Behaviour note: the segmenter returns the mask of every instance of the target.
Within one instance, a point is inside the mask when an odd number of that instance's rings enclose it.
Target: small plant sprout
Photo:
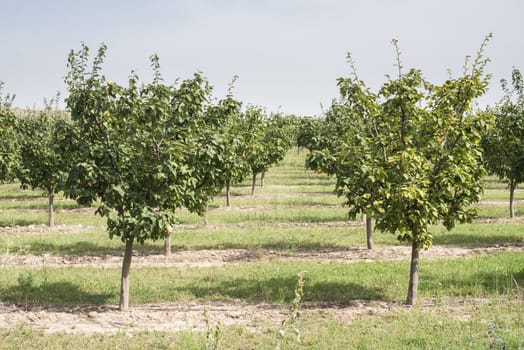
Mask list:
[[[291,312],[287,318],[283,320],[279,332],[279,339],[276,348],[278,350],[280,350],[288,329],[292,329],[294,333],[297,343],[301,343],[301,333],[298,327],[297,322],[300,312],[300,307],[301,301],[303,297],[304,279],[305,271],[304,271],[297,274],[297,283],[294,291],[295,295],[291,308]]]

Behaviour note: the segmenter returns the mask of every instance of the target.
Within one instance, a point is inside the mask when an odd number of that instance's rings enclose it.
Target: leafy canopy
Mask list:
[[[6,94],[4,95],[2,91],[3,87],[3,82],[0,81],[0,183],[12,181],[15,177],[15,173],[19,163],[18,154],[19,147],[18,142],[19,141],[16,129],[17,127],[17,119],[11,108],[12,103],[14,99],[14,95]]]
[[[502,79],[502,85],[505,95],[496,107],[488,110],[487,113],[494,115],[495,119],[493,128],[487,133],[483,139],[483,145],[486,164],[489,171],[510,183],[510,186],[515,186],[519,183],[524,182],[524,82],[521,74],[519,70],[514,67],[512,74],[511,89],[506,81]]]
[[[203,175],[194,168],[203,138],[199,131],[204,120],[206,107],[211,89],[205,79],[198,73],[176,86],[164,85],[160,74],[158,56],[151,56],[154,77],[152,82],[140,85],[136,74],[130,75],[127,88],[108,80],[100,72],[106,49],[102,44],[89,72],[88,67],[89,49],[84,44],[80,51],[71,53],[69,57],[70,71],[66,79],[70,94],[66,101],[75,126],[69,131],[67,141],[77,160],[69,176],[67,194],[84,204],[99,199],[98,214],[107,217],[107,225],[110,236],[118,236],[124,241],[139,241],[165,239],[171,226],[175,224],[175,208],[183,206],[198,208],[204,192],[195,193],[195,189]],[[208,152],[216,152],[208,148]]]
[[[376,94],[371,92],[357,76],[355,69],[352,77],[338,79],[341,96],[340,104],[331,112],[343,114],[338,118],[347,121],[343,145],[339,146],[334,155],[332,166],[337,178],[337,193],[344,197],[351,217],[363,212],[376,219],[376,229],[397,234],[399,240],[413,242],[416,246],[428,248],[432,242],[429,225],[441,222],[449,229],[457,222],[469,222],[476,213],[471,204],[479,200],[482,192],[482,177],[484,173],[480,140],[487,126],[485,116],[475,114],[472,108],[472,101],[487,90],[487,77],[483,74],[486,61],[482,56],[485,40],[476,59],[467,70],[466,65],[462,77],[449,79],[441,85],[434,85],[425,80],[421,71],[412,69],[404,73],[399,57],[397,62],[398,74],[396,78],[389,77]]]
[[[46,190],[48,194],[56,192],[64,189],[65,183],[70,165],[70,158],[68,153],[64,152],[60,145],[59,139],[62,137],[57,131],[67,127],[65,126],[69,121],[69,117],[62,111],[46,108],[45,110],[37,111],[27,111],[19,117],[18,126],[18,130],[20,138],[20,166],[17,172],[17,177],[20,181],[23,187],[40,188]]]

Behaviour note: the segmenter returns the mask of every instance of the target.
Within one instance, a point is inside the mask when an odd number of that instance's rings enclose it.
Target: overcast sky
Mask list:
[[[442,82],[448,75],[448,68],[456,75],[461,73],[465,55],[475,55],[485,35],[493,32],[486,54],[492,59],[487,69],[493,76],[488,94],[481,100],[480,104],[492,104],[501,97],[500,78],[509,78],[513,66],[524,71],[524,1],[520,0],[361,0],[186,0],[96,0],[84,1],[62,0],[0,0],[0,29],[2,34],[0,54],[0,80],[5,83],[4,92],[16,93],[15,107],[41,107],[43,99],[61,91],[63,97],[68,94],[62,78],[67,74],[67,56],[70,49],[79,49],[83,41],[95,52],[100,43],[107,43],[108,50],[103,72],[109,80],[125,83],[131,70],[135,70],[144,81],[150,79],[149,56],[156,52],[160,57],[161,69],[166,82],[173,82],[177,77],[188,78],[198,69],[209,79],[218,98],[223,97],[233,76],[239,75],[233,94],[244,103],[265,106],[267,110],[306,115],[321,114],[321,105],[328,106],[337,95],[336,78],[349,75],[346,53],[351,52],[360,76],[370,87],[377,88],[383,82],[385,73],[394,74],[395,53],[390,40],[398,38],[405,68],[420,68],[427,79],[434,83]]]

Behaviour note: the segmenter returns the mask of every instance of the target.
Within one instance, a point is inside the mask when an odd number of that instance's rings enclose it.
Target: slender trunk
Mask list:
[[[206,205],[206,207],[203,218],[203,222],[204,226],[207,226],[208,224],[208,219],[209,205]]]
[[[173,227],[169,224],[166,228],[167,236],[165,240],[164,241],[164,255],[167,256],[171,256],[171,240],[173,229]],[[177,209],[173,209],[173,214],[175,214],[176,210]]]
[[[254,171],[252,177],[251,195],[252,196],[254,195],[256,183],[256,177],[257,175]]]
[[[366,224],[366,231],[367,243],[367,247],[370,251],[373,247],[373,239],[372,241],[373,225],[372,218],[368,216],[367,215],[365,220]]]
[[[134,236],[126,240],[126,245],[124,258],[122,268],[121,282],[120,301],[119,309],[122,311],[127,311],[129,308],[129,273],[131,262],[134,239]]]
[[[511,181],[510,184],[510,197],[509,202],[510,214],[510,218],[514,218],[514,194],[516,186],[516,182],[515,181]]]
[[[226,206],[229,207],[230,205],[230,199],[231,195],[230,190],[230,181],[229,178],[226,182]]]
[[[53,227],[54,225],[54,198],[55,194],[54,192],[54,188],[52,188],[49,192],[49,199],[48,197],[49,203],[49,218],[48,223],[50,227]]]
[[[264,170],[263,172],[262,170],[260,181],[260,186],[263,187],[264,187],[264,182],[266,170]]]
[[[167,256],[171,256],[171,242],[172,232],[169,232],[165,240],[164,241],[164,255]]]
[[[415,241],[414,243],[413,241],[412,248],[410,274],[407,299],[406,302],[407,305],[414,305],[416,302],[418,288],[419,268],[419,260],[420,248]]]

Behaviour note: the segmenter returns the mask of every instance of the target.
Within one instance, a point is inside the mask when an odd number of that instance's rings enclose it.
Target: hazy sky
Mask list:
[[[486,53],[491,59],[488,70],[493,76],[488,94],[480,102],[492,104],[501,97],[500,78],[509,78],[513,65],[524,71],[524,0],[368,0],[364,1],[340,0],[148,0],[96,0],[84,1],[62,0],[0,0],[0,29],[2,34],[0,54],[0,80],[5,83],[4,92],[16,93],[15,106],[42,106],[43,97],[51,97],[58,91],[67,94],[63,79],[67,72],[67,54],[72,49],[78,50],[83,41],[95,52],[101,42],[107,43],[108,50],[103,72],[109,80],[125,83],[131,70],[135,70],[144,81],[150,79],[149,56],[154,52],[160,56],[161,69],[166,82],[171,83],[178,77],[185,78],[200,69],[215,88],[215,97],[223,97],[233,76],[239,75],[234,91],[235,96],[246,103],[264,106],[270,111],[308,115],[321,113],[321,105],[328,106],[332,98],[337,96],[336,78],[348,75],[346,53],[351,52],[361,78],[370,86],[376,88],[383,82],[385,73],[394,74],[395,57],[391,39],[399,39],[404,67],[422,69],[426,78],[437,84],[448,76],[448,68],[456,75],[461,73],[465,55],[475,55],[485,35],[492,32],[493,36]]]

